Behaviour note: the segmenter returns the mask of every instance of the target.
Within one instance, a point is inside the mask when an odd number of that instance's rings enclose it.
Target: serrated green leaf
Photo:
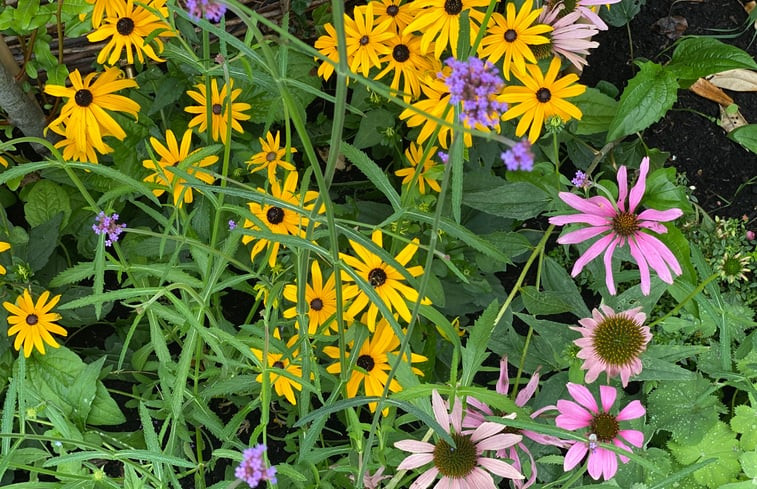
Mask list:
[[[736,432],[741,434],[740,441],[742,449],[747,450],[753,450],[757,449],[757,409],[744,405],[740,405],[735,407],[735,414],[730,421],[731,428]]]
[[[395,210],[401,208],[401,203],[400,198],[396,191],[389,181],[384,171],[366,154],[355,147],[345,142],[342,142],[341,151],[345,157],[349,159],[387,198],[392,206]]]
[[[494,188],[474,192],[464,191],[462,200],[463,204],[491,215],[523,220],[537,216],[548,207],[550,200],[549,196],[542,189],[528,182],[507,182]]]
[[[757,452],[751,451],[742,454],[739,458],[740,463],[743,469],[745,475],[750,478],[757,478]]]
[[[667,66],[668,70],[678,78],[690,82],[682,84],[685,88],[692,82],[701,77],[733,69],[757,69],[757,65],[751,55],[738,47],[724,43],[712,37],[700,36],[702,37],[687,37],[678,43],[673,53],[671,61]]]
[[[735,129],[727,134],[728,138],[740,144],[753,153],[757,154],[757,124],[750,124]]]
[[[712,391],[710,382],[702,378],[690,381],[661,381],[658,388],[649,395],[647,408],[650,424],[654,425],[656,429],[670,431],[677,442],[690,445],[699,442],[707,431],[713,427],[718,421],[720,412],[724,412],[724,408]]]
[[[67,224],[72,212],[69,195],[60,185],[48,180],[41,180],[35,184],[29,193],[24,208],[25,217],[27,221],[32,228],[50,221],[54,216],[60,212],[64,214],[62,225],[63,228]]]
[[[621,96],[616,115],[610,123],[606,140],[610,142],[645,129],[660,119],[673,105],[677,98],[678,83],[675,76],[668,70],[653,62],[640,63],[640,70],[628,83]]]
[[[582,111],[583,117],[577,121],[574,133],[578,135],[586,135],[606,132],[617,111],[618,102],[613,98],[606,95],[596,88],[587,87],[586,91],[582,94],[571,99],[571,102],[577,106]]]
[[[528,312],[534,315],[546,315],[557,314],[570,311],[572,307],[566,299],[567,294],[562,292],[540,290],[533,286],[526,286],[521,288],[521,296]]]
[[[466,386],[471,384],[474,376],[478,371],[482,363],[489,355],[487,348],[490,338],[495,326],[494,321],[498,311],[498,301],[494,300],[476,320],[472,328],[467,342],[461,353],[462,363],[462,374],[461,385]]]
[[[59,233],[64,213],[60,212],[53,216],[50,220],[32,228],[29,234],[29,242],[27,248],[27,259],[32,270],[37,271],[41,270],[48,262],[54,250],[58,243]]]
[[[359,127],[354,139],[353,144],[357,149],[361,149],[377,145],[381,142],[384,137],[380,130],[389,127],[394,127],[395,121],[395,116],[387,110],[383,109],[377,109],[366,113],[365,117],[361,118]]]
[[[668,443],[668,447],[675,458],[684,465],[690,465],[711,457],[716,457],[716,462],[694,472],[693,477],[698,483],[703,484],[712,489],[718,489],[727,483],[734,482],[740,471],[738,443],[734,433],[722,422],[717,422],[711,428],[704,433],[702,439],[697,443],[677,443],[673,441]]]

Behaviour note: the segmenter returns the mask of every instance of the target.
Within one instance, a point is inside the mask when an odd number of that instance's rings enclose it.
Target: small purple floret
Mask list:
[[[471,57],[464,61],[460,61],[451,57],[445,61],[446,65],[452,68],[451,74],[444,79],[450,91],[450,103],[455,104],[462,102],[461,121],[473,127],[477,124],[492,128],[499,126],[500,115],[507,110],[507,104],[496,100],[503,87],[503,82],[499,75],[499,70],[490,62],[485,63],[477,58]]]
[[[118,224],[119,215],[117,213],[107,216],[104,211],[100,211],[95,220],[95,224],[93,224],[92,228],[96,235],[107,235],[107,239],[105,241],[105,246],[110,247],[114,242],[118,241],[120,235],[126,227],[126,224]]]
[[[525,139],[515,144],[509,151],[501,153],[501,157],[507,169],[511,171],[521,170],[530,171],[533,169],[534,159],[534,155],[531,150],[531,145],[529,141]]]
[[[226,5],[212,0],[186,0],[186,9],[193,19],[199,19],[203,17],[212,22],[219,22],[224,15],[227,9]]]
[[[277,482],[276,475],[276,467],[266,467],[264,456],[266,449],[266,445],[260,444],[244,450],[242,461],[235,471],[235,476],[244,481],[252,488],[257,487],[261,481],[268,481],[274,484]]]
[[[441,151],[440,150],[437,154],[437,155],[444,164],[447,164],[449,159],[449,154],[445,152]]]
[[[589,187],[590,183],[588,175],[583,172],[579,170],[575,173],[575,177],[571,181],[572,184],[578,188],[584,189]]]
[[[229,220],[228,223],[228,227],[230,231],[234,230],[237,226],[237,223],[233,220]]]

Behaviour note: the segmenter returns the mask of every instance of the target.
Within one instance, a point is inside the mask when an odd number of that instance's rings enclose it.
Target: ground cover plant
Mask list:
[[[663,148],[648,145],[645,130],[663,121],[681,95],[700,89],[710,75],[752,80],[757,66],[749,52],[726,41],[738,32],[672,38],[664,56],[635,59],[625,86],[580,77],[601,39],[621,35],[643,6],[640,0],[382,0],[285,5],[275,18],[234,0],[109,0],[44,2],[21,0],[0,7],[0,107],[7,118],[0,144],[0,246],[1,314],[8,333],[0,336],[0,485],[11,488],[441,487],[746,489],[757,481],[757,351],[754,220],[709,214]],[[746,123],[723,127],[748,155],[757,151],[757,126]],[[84,40],[94,46],[86,65],[73,67],[65,44]],[[756,15],[744,14],[740,32],[752,30]],[[731,99],[721,110],[731,116],[740,109]],[[22,50],[20,66],[8,44]]]

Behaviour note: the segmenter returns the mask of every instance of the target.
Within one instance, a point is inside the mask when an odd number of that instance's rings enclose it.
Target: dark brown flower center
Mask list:
[[[360,45],[363,46],[367,45],[370,41],[369,37],[366,35],[365,35],[361,37],[359,41]]]
[[[538,101],[542,103],[546,103],[550,101],[551,99],[551,93],[549,89],[545,88],[540,88],[536,93],[536,97]]]
[[[123,36],[128,36],[134,31],[135,25],[134,21],[128,17],[122,17],[117,21],[116,25],[116,29],[119,34]]]
[[[391,4],[393,5],[389,5],[386,9],[386,12],[389,16],[394,17],[399,13],[399,8],[397,5]]]
[[[266,217],[269,223],[275,225],[281,223],[284,219],[284,212],[282,208],[276,207],[270,207],[266,213]]]
[[[283,362],[279,361],[275,361],[272,366],[276,368],[282,369],[285,367]]]
[[[383,269],[379,268],[374,268],[369,272],[368,277],[369,282],[374,288],[383,285],[386,281],[387,277],[386,273]]]
[[[375,365],[374,359],[369,355],[360,355],[357,361],[357,365],[363,369],[368,372],[372,371]]]
[[[393,48],[392,52],[392,56],[395,61],[400,62],[404,62],[408,60],[410,56],[410,50],[406,45],[402,44],[398,44]]]
[[[596,435],[598,441],[607,443],[615,439],[619,431],[619,425],[615,416],[608,413],[601,413],[593,416],[590,426],[591,432]]]
[[[269,162],[273,161],[277,159],[277,153],[273,151],[271,151],[266,154],[266,160]]]
[[[645,348],[645,337],[642,330],[642,326],[632,319],[624,314],[619,314],[607,317],[597,325],[592,335],[593,348],[600,360],[609,365],[616,366],[622,366],[627,365],[641,354]]]
[[[37,324],[39,320],[38,316],[35,314],[28,314],[26,318],[26,322],[27,324],[32,326]]]
[[[464,478],[471,474],[477,463],[478,458],[475,443],[471,441],[471,436],[452,433],[451,436],[455,443],[456,447],[452,447],[445,441],[440,439],[436,444],[433,453],[433,459],[434,465],[442,475],[454,479],[459,479]]]
[[[509,29],[505,31],[504,36],[505,41],[509,42],[510,43],[514,42],[517,38],[517,33],[514,29]]]
[[[222,107],[221,104],[213,104],[212,106],[212,110],[213,114],[218,115],[220,115],[222,111]]]
[[[75,92],[74,100],[77,105],[81,107],[86,107],[90,105],[93,101],[93,96],[91,92],[87,89],[80,89]]]
[[[632,213],[624,211],[619,211],[613,219],[612,222],[612,227],[615,233],[622,237],[627,237],[632,235],[639,230],[638,219],[636,215]]]
[[[324,305],[323,301],[319,298],[316,298],[310,301],[310,308],[316,311],[318,311],[322,310]]]
[[[444,4],[444,9],[447,14],[452,15],[458,15],[462,10],[463,5],[461,0],[446,0]]]

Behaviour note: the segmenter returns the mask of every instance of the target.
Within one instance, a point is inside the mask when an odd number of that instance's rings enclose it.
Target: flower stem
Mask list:
[[[685,305],[692,299],[701,292],[702,292],[707,285],[718,277],[718,273],[714,273],[706,279],[700,284],[687,296],[665,315],[657,319],[648,325],[651,328],[656,325],[662,322],[669,317],[675,314]]]

